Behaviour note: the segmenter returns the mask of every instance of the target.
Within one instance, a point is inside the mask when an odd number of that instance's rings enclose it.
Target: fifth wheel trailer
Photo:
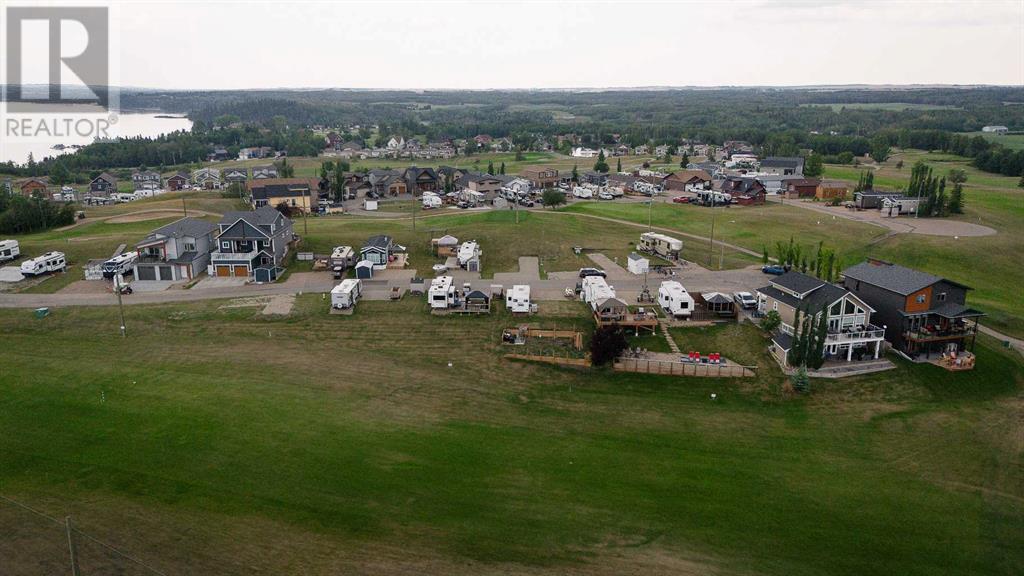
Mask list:
[[[659,233],[649,232],[641,233],[641,238],[639,248],[643,251],[674,260],[679,258],[683,248],[683,244],[681,240]]]
[[[22,275],[33,276],[56,271],[64,271],[67,266],[65,254],[61,252],[51,251],[32,259],[22,262],[20,269]]]

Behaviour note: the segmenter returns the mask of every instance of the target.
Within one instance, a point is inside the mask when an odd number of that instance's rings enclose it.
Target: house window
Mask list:
[[[228,241],[223,241],[221,244],[222,249],[227,250],[231,249],[230,248],[230,242]]]
[[[926,298],[925,294],[919,294],[915,297],[915,301],[920,304],[921,304],[925,303],[926,299]]]
[[[185,242],[184,245],[184,251],[188,252],[192,251],[196,251],[196,244],[193,242]]]
[[[776,311],[778,310],[778,303],[779,302],[775,301],[773,303],[773,310]]]
[[[944,292],[937,294],[937,301],[939,302],[943,302],[946,300],[947,294]]]

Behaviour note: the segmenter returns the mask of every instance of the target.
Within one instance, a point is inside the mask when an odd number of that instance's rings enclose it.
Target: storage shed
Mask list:
[[[369,279],[373,278],[374,266],[373,262],[366,260],[362,260],[356,264],[355,268],[356,272],[356,277],[359,279]]]

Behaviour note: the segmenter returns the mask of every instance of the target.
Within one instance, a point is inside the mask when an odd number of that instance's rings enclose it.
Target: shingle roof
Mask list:
[[[253,225],[270,225],[277,221],[278,217],[283,216],[279,211],[272,207],[268,206],[263,206],[253,211],[236,211],[226,212],[220,221],[220,224],[232,224],[241,219]]]
[[[790,290],[798,294],[803,294],[811,291],[825,284],[823,280],[795,271],[790,271],[770,281],[771,284]]]
[[[173,238],[190,237],[201,237],[214,232],[218,228],[214,223],[190,217],[186,217],[166,225],[153,231],[151,235],[160,235]]]
[[[848,278],[860,281],[903,295],[908,295],[941,281],[941,277],[894,264],[882,263],[862,262],[843,271],[843,275]]]
[[[803,159],[798,157],[766,157],[760,163],[761,167],[772,167],[795,168],[803,163]]]
[[[377,235],[369,238],[364,245],[364,248],[380,248],[385,249],[393,243],[391,237],[386,235]]]
[[[947,302],[929,312],[948,318],[959,318],[985,316],[984,313],[953,302]]]

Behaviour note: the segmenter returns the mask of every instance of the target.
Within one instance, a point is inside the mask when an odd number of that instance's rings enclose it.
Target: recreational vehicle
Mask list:
[[[470,271],[479,271],[479,259],[481,254],[478,243],[474,241],[468,241],[462,243],[459,247],[457,254],[457,259],[459,266]]]
[[[695,303],[694,299],[678,281],[665,281],[660,284],[658,295],[658,303],[667,314],[678,318],[691,316]]]
[[[426,210],[427,209],[442,208],[443,203],[442,199],[438,196],[434,194],[429,194],[425,192],[422,198],[422,208]]]
[[[357,257],[356,254],[351,246],[336,246],[333,249],[328,261],[330,267],[336,279],[340,279],[345,270],[355,265]]]
[[[64,271],[67,266],[65,254],[61,252],[52,251],[26,261],[21,264],[20,270],[23,275],[33,276],[56,271]]]
[[[613,287],[608,285],[604,277],[598,276],[587,276],[581,283],[583,300],[596,310],[597,303],[603,300],[616,297],[616,293]]]
[[[20,246],[18,240],[4,240],[0,242],[0,262],[3,262],[16,259],[20,254]]]
[[[577,186],[573,188],[572,193],[573,197],[581,199],[589,199],[593,197],[593,191],[587,188],[581,186]]]
[[[920,198],[900,197],[898,198],[883,198],[880,210],[881,216],[890,218],[908,214],[914,214],[918,211],[920,204]]]
[[[678,259],[683,248],[682,241],[666,235],[651,232],[641,233],[641,239],[639,248],[643,251],[671,259]]]
[[[729,205],[732,201],[732,196],[728,193],[711,190],[700,190],[696,192],[697,196],[697,201],[696,203],[704,205]]]
[[[530,292],[530,285],[513,285],[510,290],[506,293],[506,306],[509,311],[513,313],[529,313],[531,309]]]
[[[452,276],[442,276],[432,280],[428,293],[429,304],[432,309],[446,309],[455,305],[456,299],[456,291]]]
[[[103,278],[110,279],[117,275],[123,275],[132,272],[138,259],[138,251],[132,251],[123,253],[108,260],[102,265]]]
[[[358,279],[346,279],[332,289],[331,294],[331,307],[337,309],[346,309],[355,306],[361,295],[361,281]]]
[[[116,202],[121,203],[125,203],[135,201],[139,197],[134,193],[114,193],[109,196]]]

